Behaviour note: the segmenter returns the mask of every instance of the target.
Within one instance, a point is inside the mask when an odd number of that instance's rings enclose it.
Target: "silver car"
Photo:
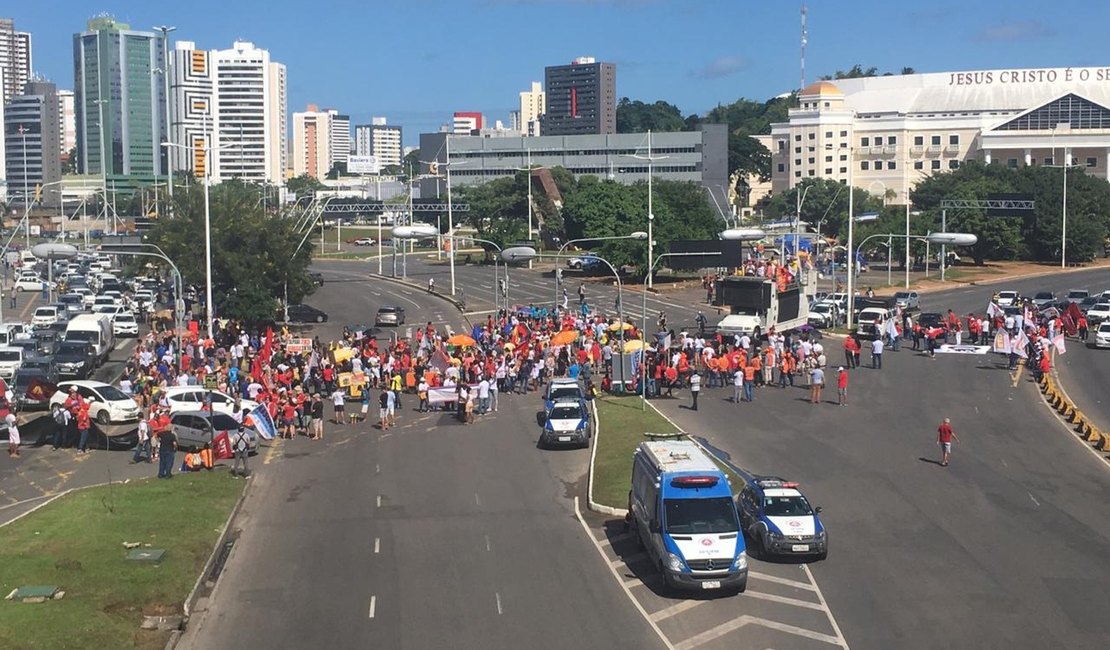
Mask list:
[[[388,325],[398,326],[405,324],[405,314],[403,308],[395,305],[386,305],[379,308],[376,315],[375,324],[379,326]]]
[[[239,425],[231,416],[218,412],[213,415],[206,411],[196,410],[174,412],[171,417],[171,425],[178,439],[178,446],[183,449],[192,450],[201,450],[217,436],[226,431],[233,446]],[[249,427],[244,430],[248,440],[248,449],[250,454],[256,454],[259,447],[259,439],[253,428]]]

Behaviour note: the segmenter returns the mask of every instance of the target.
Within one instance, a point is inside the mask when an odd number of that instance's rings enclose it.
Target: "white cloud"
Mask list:
[[[736,56],[722,56],[710,62],[695,72],[696,76],[706,79],[713,79],[725,77],[733,75],[739,72],[746,66],[746,62],[743,58]]]

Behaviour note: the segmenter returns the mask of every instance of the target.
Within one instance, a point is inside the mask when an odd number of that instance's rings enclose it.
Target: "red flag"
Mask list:
[[[260,355],[262,363],[269,363],[272,354],[273,340],[273,331],[271,327],[267,327],[265,339]]]
[[[223,431],[213,438],[213,444],[215,456],[217,460],[229,459],[234,457],[234,455],[230,441],[228,431]]]

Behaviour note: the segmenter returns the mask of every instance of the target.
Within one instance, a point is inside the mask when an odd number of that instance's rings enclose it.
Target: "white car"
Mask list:
[[[1100,302],[1091,307],[1087,312],[1086,316],[1090,324],[1092,325],[1105,322],[1110,320],[1110,302]]]
[[[1019,298],[1019,293],[1016,291],[1008,291],[999,291],[998,296],[997,303],[999,307],[1003,307],[1014,306]]]
[[[373,246],[376,242],[373,238],[365,237],[363,238],[359,238],[353,241],[355,246]]]
[[[50,285],[47,281],[35,279],[30,279],[29,276],[16,281],[14,285],[14,290],[19,292],[32,291],[45,291]]]
[[[1110,348],[1110,322],[1103,322],[1098,328],[1095,335],[1094,346],[1097,348]]]
[[[69,389],[72,385],[77,388],[77,392],[89,403],[89,416],[101,425],[137,422],[140,417],[140,410],[135,400],[114,386],[103,382],[88,380],[59,381],[57,392],[50,398],[50,407],[64,404],[69,394]]]
[[[201,386],[170,386],[164,390],[170,405],[170,412],[201,410],[210,395],[213,408],[216,413],[232,414],[236,398],[217,390],[208,390]],[[258,406],[257,402],[247,399],[240,399],[239,403],[245,415]]]
[[[121,304],[114,296],[98,295],[94,300],[92,307],[94,311],[100,306],[121,307]]]
[[[139,325],[133,313],[129,311],[123,310],[115,314],[112,319],[113,334],[117,337],[137,337],[139,333]]]
[[[33,314],[31,321],[32,328],[43,328],[48,327],[56,323],[59,318],[59,307],[55,305],[38,306]]]

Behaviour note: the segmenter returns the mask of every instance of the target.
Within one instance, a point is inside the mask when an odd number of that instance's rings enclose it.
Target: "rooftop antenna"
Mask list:
[[[800,83],[799,90],[805,89],[805,52],[807,41],[807,30],[806,26],[807,6],[803,3],[800,10],[801,26],[800,51]]]

